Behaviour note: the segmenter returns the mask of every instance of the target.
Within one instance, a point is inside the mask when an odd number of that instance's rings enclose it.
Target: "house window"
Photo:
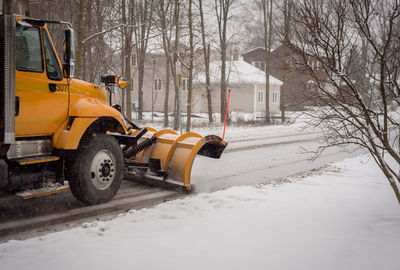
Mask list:
[[[264,92],[262,91],[258,91],[258,103],[263,103],[264,101]]]
[[[257,68],[261,70],[265,71],[266,65],[265,66],[265,61],[253,61],[252,64]]]
[[[277,91],[273,91],[272,96],[272,103],[277,103],[278,98],[278,94]]]
[[[288,58],[285,64],[286,65],[285,68],[290,68],[294,66],[293,64],[293,60],[290,58]]]
[[[313,80],[309,80],[307,83],[306,87],[308,91],[314,91],[316,89],[316,85],[314,81]]]
[[[131,66],[133,67],[137,67],[137,60],[136,53],[132,53],[131,56]]]
[[[187,78],[182,78],[182,91],[188,91],[189,85],[189,79]]]
[[[145,7],[145,1],[141,0],[136,0],[136,8],[139,9],[143,10]]]
[[[135,80],[131,79],[129,84],[128,85],[129,88],[128,89],[130,88],[131,92],[135,91],[134,90],[134,85],[135,87],[134,82],[134,81]]]
[[[310,59],[312,60],[308,60],[308,66],[312,69],[314,69],[315,66],[313,65],[315,64],[314,60]]]
[[[154,86],[153,86],[155,91],[161,91],[162,83],[161,79],[154,79]]]

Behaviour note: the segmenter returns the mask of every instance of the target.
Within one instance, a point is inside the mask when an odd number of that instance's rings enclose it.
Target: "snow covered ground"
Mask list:
[[[80,227],[24,241],[10,241],[0,245],[0,269],[308,269],[399,269],[398,252],[400,248],[400,209],[390,188],[376,165],[366,155],[344,160],[315,173],[284,179],[273,184],[250,186],[238,186],[210,193],[201,193],[161,204],[153,208],[123,214],[111,221],[84,224]]]
[[[240,125],[244,124],[251,125],[262,125],[262,121],[264,114],[260,112],[254,113],[233,112],[229,112],[230,125]],[[293,112],[295,111],[287,111],[285,115],[287,124],[291,123],[291,124],[295,123],[297,125],[305,125],[305,122],[309,121],[310,117],[301,111]],[[151,126],[157,126],[161,127],[164,119],[162,112],[154,112],[152,120],[151,112],[143,112],[143,119],[140,123],[147,123]],[[210,126],[207,113],[193,113],[191,119],[192,127],[205,127],[209,128]],[[210,125],[216,127],[220,127],[223,125],[220,121],[220,113],[213,113],[213,123]],[[280,115],[270,115],[277,117],[270,120],[273,122],[280,123]],[[141,125],[137,119],[137,113],[132,113],[133,122],[138,123]],[[186,113],[182,113],[182,121],[184,127],[186,124]],[[169,124],[172,125],[174,120],[173,116],[170,113],[169,120]]]
[[[239,125],[234,122],[226,126],[225,140],[229,142],[240,140],[245,140],[257,138],[276,137],[304,133],[320,133],[320,130],[312,127],[307,126],[306,122],[307,120],[306,116],[301,114],[301,113],[290,113],[292,119],[290,124],[278,125],[270,125],[266,126],[260,125]],[[194,125],[191,130],[192,132],[196,132],[204,136],[211,134],[222,137],[223,133],[223,125],[217,118],[213,124],[208,123],[207,115],[203,114],[199,114],[202,118],[191,118]],[[150,122],[150,113],[144,113],[144,122],[138,125],[141,127],[151,127],[159,130],[164,129],[162,122],[162,117],[155,117],[154,122]],[[238,118],[243,119],[247,121],[252,118],[255,114],[243,113],[234,113],[232,117],[232,121],[237,121]],[[215,118],[219,117],[219,114],[215,114]],[[171,125],[173,120],[169,120]],[[187,120],[185,118],[183,122]],[[182,132],[185,132],[184,128]]]

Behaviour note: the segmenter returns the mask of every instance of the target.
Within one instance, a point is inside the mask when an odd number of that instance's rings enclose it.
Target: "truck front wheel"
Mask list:
[[[82,202],[90,205],[103,203],[111,200],[118,190],[121,184],[123,176],[123,156],[122,151],[117,141],[109,135],[97,133],[85,139],[76,153],[72,158],[72,163],[69,180],[70,189],[76,198]]]

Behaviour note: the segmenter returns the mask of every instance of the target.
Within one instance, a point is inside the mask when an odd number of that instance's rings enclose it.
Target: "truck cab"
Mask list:
[[[45,24],[36,23],[38,25],[30,25],[27,27],[20,24],[16,25],[16,84],[17,114],[15,120],[15,130],[17,138],[41,136],[52,136],[68,118],[69,84],[66,78],[63,77],[61,65],[48,31]]]
[[[1,14],[0,30],[3,34],[0,41],[3,49],[0,61],[3,67],[1,75],[3,79],[1,127],[2,139],[0,146],[0,186],[12,192],[40,187],[46,178],[53,178],[62,185],[66,179],[74,195],[80,200],[88,204],[96,204],[110,200],[118,190],[124,171],[122,150],[118,141],[108,133],[129,135],[132,128],[121,113],[110,105],[110,91],[96,85],[73,78],[74,64],[74,32],[68,23],[39,20],[24,16],[9,14]],[[47,23],[66,24],[65,34],[63,64],[58,56],[47,27]],[[118,77],[110,75],[113,83],[118,85]]]

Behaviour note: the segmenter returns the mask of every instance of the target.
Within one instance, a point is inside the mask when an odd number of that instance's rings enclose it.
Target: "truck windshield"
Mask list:
[[[42,29],[42,33],[44,41],[45,56],[46,62],[46,70],[48,78],[52,80],[62,80],[63,78],[59,64],[57,60],[57,58],[47,33],[46,31]]]
[[[43,67],[41,42],[39,29],[34,27],[30,28],[26,28],[19,25],[17,25],[16,32],[16,68],[21,71],[40,72],[44,71]]]

